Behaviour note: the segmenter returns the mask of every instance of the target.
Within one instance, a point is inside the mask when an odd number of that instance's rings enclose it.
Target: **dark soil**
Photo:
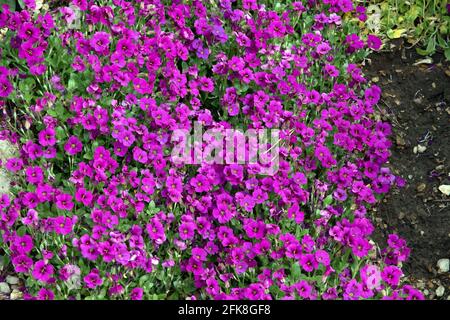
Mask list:
[[[380,205],[375,215],[380,226],[374,239],[383,245],[388,233],[397,233],[405,239],[412,250],[410,258],[403,268],[409,279],[420,279],[429,283],[432,279],[438,281],[446,288],[444,298],[449,294],[450,284],[450,273],[438,274],[436,264],[439,259],[450,258],[450,197],[437,190],[441,184],[450,184],[450,69],[443,56],[438,54],[432,57],[432,63],[416,63],[424,59],[413,50],[407,50],[398,42],[392,52],[370,55],[370,61],[366,65],[366,75],[383,89],[382,99],[379,105],[382,118],[391,122],[393,129],[393,142],[390,166],[393,171],[405,179],[407,183],[405,187],[391,192]],[[420,144],[427,149],[422,153],[418,152],[414,153],[414,148]]]

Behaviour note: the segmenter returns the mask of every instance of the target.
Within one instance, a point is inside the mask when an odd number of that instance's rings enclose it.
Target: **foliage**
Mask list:
[[[446,59],[450,61],[450,45],[449,41],[450,33],[450,5],[447,0],[410,0],[406,1],[392,0],[370,0],[368,1],[361,1],[367,4],[367,16],[366,27],[372,32],[386,39],[393,39],[404,37],[411,46],[417,46],[416,51],[422,55],[429,55],[433,54],[438,50],[444,51]]]

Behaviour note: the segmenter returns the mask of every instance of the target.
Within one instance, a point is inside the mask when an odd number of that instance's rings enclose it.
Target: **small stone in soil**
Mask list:
[[[17,285],[19,282],[19,278],[13,276],[9,276],[9,274],[6,278],[6,282],[11,285]]]
[[[424,153],[427,149],[427,147],[419,144],[420,145],[415,146],[413,149],[413,153],[415,154],[420,153]]]
[[[420,105],[421,103],[422,105],[423,100],[424,99],[420,96],[416,98],[413,100],[416,104]]]
[[[450,260],[448,259],[441,259],[437,261],[438,272],[440,273],[444,273],[449,271],[450,267]]]
[[[436,296],[441,297],[444,295],[445,289],[443,286],[439,286],[436,290]]]
[[[5,282],[0,282],[0,293],[3,294],[10,294],[11,291],[8,284]]]
[[[16,290],[13,290],[10,296],[10,299],[13,300],[19,300],[23,298],[23,293],[21,291],[14,289]]]
[[[440,192],[441,192],[447,196],[449,196],[450,194],[450,185],[440,185],[442,186],[438,186],[440,187],[438,188]]]
[[[420,183],[417,187],[417,191],[419,192],[423,192],[426,188],[426,184],[424,183]]]

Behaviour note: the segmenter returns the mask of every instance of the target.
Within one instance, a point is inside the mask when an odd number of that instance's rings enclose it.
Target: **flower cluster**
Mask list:
[[[357,63],[370,49],[377,50],[381,46],[377,36],[360,37],[356,27],[341,18],[345,13],[364,19],[364,7],[355,7],[351,0],[295,1],[273,8],[258,0],[193,2],[189,5],[179,1],[142,0],[134,1],[113,0],[109,6],[98,6],[95,1],[74,0],[70,6],[45,14],[34,11],[34,1],[27,1],[28,9],[12,13],[4,6],[0,15],[0,28],[7,28],[1,57],[0,96],[4,105],[25,119],[29,129],[25,132],[15,123],[16,131],[4,128],[0,137],[17,145],[20,154],[6,161],[5,168],[14,174],[15,185],[11,195],[1,195],[0,218],[4,250],[10,255],[15,271],[27,279],[27,299],[101,298],[282,299],[420,299],[422,294],[410,286],[402,285],[400,265],[410,253],[403,240],[392,234],[379,259],[370,236],[374,229],[368,213],[371,206],[392,187],[404,184],[385,165],[389,157],[391,127],[377,118],[373,111],[381,95],[380,87],[369,85]],[[207,129],[223,130],[239,126],[248,129],[280,129],[278,169],[272,176],[264,174],[267,163],[182,165],[172,160],[171,153],[176,142],[171,137],[176,129],[192,130],[195,122]],[[35,93],[30,99],[28,89]]]

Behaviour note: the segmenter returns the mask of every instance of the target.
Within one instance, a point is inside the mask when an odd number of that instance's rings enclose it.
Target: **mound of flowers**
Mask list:
[[[373,112],[381,93],[379,87],[369,84],[358,64],[372,50],[378,50],[382,42],[374,35],[358,35],[359,28],[342,17],[346,15],[364,18],[365,9],[349,0],[318,0],[275,3],[268,1],[247,0],[191,1],[125,0],[101,1],[73,0],[70,6],[47,12],[37,10],[34,0],[26,0],[24,10],[12,13],[5,5],[1,10],[0,105],[3,116],[0,138],[17,146],[17,155],[3,164],[13,177],[9,194],[0,195],[0,244],[15,271],[26,282],[26,299],[423,299],[422,293],[402,281],[401,265],[411,252],[401,238],[390,234],[387,248],[380,249],[369,239],[374,229],[370,208],[389,190],[404,183],[388,169],[391,128]],[[277,139],[264,140],[265,154],[258,161],[239,163],[233,150],[223,148],[215,155],[227,161],[180,161],[173,153],[182,140],[192,139],[175,133],[191,133],[198,124],[203,130],[187,152],[189,160],[208,148],[221,146],[220,141],[208,132],[224,133],[229,129],[277,131]],[[243,143],[245,153],[253,148],[250,142]]]

